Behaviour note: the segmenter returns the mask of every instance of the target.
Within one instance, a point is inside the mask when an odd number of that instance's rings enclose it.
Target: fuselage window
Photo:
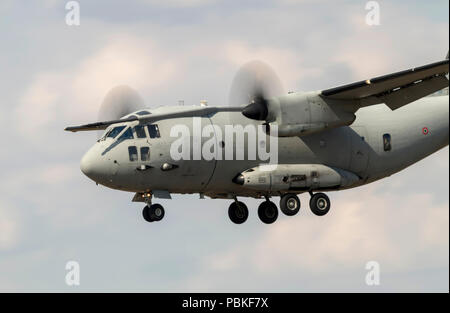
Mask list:
[[[138,159],[138,155],[137,148],[134,146],[129,146],[128,148],[129,156],[129,160],[132,161],[137,161]]]
[[[141,161],[149,161],[150,159],[150,148],[148,147],[141,147]]]
[[[110,138],[114,138],[126,127],[124,126],[120,126],[113,128],[107,135],[106,137]]]
[[[137,138],[146,138],[146,134],[144,126],[140,125],[136,126],[134,128]]]
[[[123,141],[129,139],[134,139],[132,130],[130,129],[132,128],[129,128],[119,137],[119,141]]]
[[[152,125],[148,125],[148,129],[150,138],[159,138],[160,136],[160,134],[158,126],[159,125],[153,124]]]
[[[384,134],[383,137],[383,141],[384,151],[391,151],[392,149],[391,139],[391,135],[389,134]]]

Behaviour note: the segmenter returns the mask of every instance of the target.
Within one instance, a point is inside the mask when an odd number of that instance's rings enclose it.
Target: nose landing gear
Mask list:
[[[154,204],[150,205],[146,205],[143,209],[143,215],[144,219],[148,222],[153,222],[160,221],[164,218],[165,212],[163,206],[159,204]]]

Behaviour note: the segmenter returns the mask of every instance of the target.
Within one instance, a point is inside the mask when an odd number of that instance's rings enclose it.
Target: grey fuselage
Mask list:
[[[423,98],[394,111],[382,104],[359,109],[356,115],[356,119],[351,126],[343,126],[299,137],[278,137],[278,164],[320,164],[354,173],[360,179],[351,186],[329,189],[336,190],[364,185],[391,175],[413,164],[448,145],[449,141],[449,99],[448,95]],[[193,128],[193,118],[178,118],[155,121],[159,128],[160,138],[127,139],[105,153],[104,152],[116,139],[109,138],[99,141],[86,153],[81,162],[81,170],[94,181],[111,188],[138,193],[159,190],[175,193],[201,193],[214,198],[229,198],[235,196],[261,197],[265,194],[251,190],[233,182],[233,178],[240,173],[264,163],[260,160],[250,160],[246,157],[242,160],[173,160],[170,153],[170,147],[178,137],[171,137],[170,132],[174,125],[185,125],[190,129],[191,143],[195,136]],[[220,112],[210,116],[201,118],[202,127],[209,124],[216,125],[223,130],[226,125],[259,125],[262,123],[248,119],[238,112]],[[140,154],[137,161],[130,161],[128,147],[150,147],[150,160],[141,161]],[[160,168],[165,164],[174,165],[174,169],[165,171]],[[168,110],[167,106],[151,110],[152,113]],[[389,139],[389,149],[386,149],[386,135]],[[139,122],[130,122],[123,125],[132,126]],[[266,195],[278,194],[267,190]],[[169,107],[171,111],[177,107]],[[246,141],[246,145],[253,144]]]

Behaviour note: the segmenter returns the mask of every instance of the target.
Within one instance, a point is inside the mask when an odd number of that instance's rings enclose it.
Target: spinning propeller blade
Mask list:
[[[236,74],[233,80],[229,98],[229,104],[230,106],[242,104],[248,104],[243,111],[243,115],[251,119],[258,120],[265,120],[268,115],[268,99],[284,94],[284,91],[281,82],[273,70],[266,64],[260,61],[252,61],[242,66]]]

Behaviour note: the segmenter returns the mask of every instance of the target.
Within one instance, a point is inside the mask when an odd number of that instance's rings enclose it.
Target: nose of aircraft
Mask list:
[[[88,177],[94,180],[96,166],[95,168],[95,158],[91,150],[87,151],[82,158],[80,164],[80,168],[83,173],[84,174]]]
[[[103,159],[100,152],[98,147],[95,146],[88,150],[82,158],[80,164],[80,168],[83,173],[88,177],[96,182],[100,183],[104,183],[108,179],[109,171],[107,161]]]

